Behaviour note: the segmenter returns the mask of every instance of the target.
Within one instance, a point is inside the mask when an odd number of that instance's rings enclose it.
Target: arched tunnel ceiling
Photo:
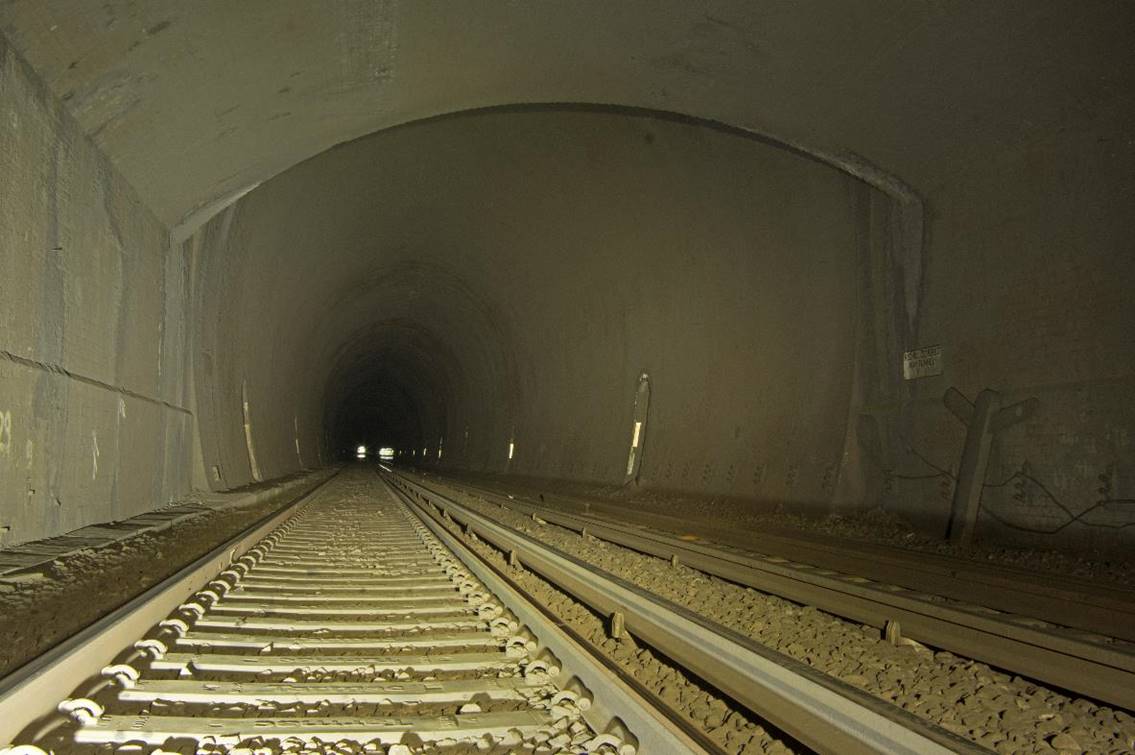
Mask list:
[[[553,3],[258,0],[247,2],[8,0],[0,10],[1,28],[166,223],[187,232],[241,193],[328,147],[392,125],[469,108],[528,102],[612,103],[683,113],[725,122],[827,155],[858,155],[917,187],[934,186],[949,174],[1011,145],[1039,139],[1085,119],[1076,102],[1091,102],[1100,131],[1118,130],[1135,90],[1135,58],[1128,40],[1135,6],[1128,2],[897,2],[893,0],[774,2],[587,2]]]
[[[850,343],[848,329],[852,271],[860,241],[860,205],[870,190],[837,170],[731,129],[621,108],[562,107],[489,109],[414,122],[332,148],[266,182],[209,223],[191,246],[204,269],[201,350],[217,359],[199,364],[206,455],[221,458],[230,484],[240,472],[245,432],[239,421],[251,422],[262,470],[283,474],[296,457],[317,457],[303,429],[326,428],[324,447],[339,451],[359,443],[434,450],[444,441],[447,462],[497,469],[507,466],[515,440],[515,469],[551,468],[598,478],[622,477],[633,390],[645,366],[660,380],[652,448],[661,469],[669,447],[661,431],[697,417],[697,427],[672,433],[674,447],[696,444],[723,421],[734,440],[754,416],[771,439],[783,436],[773,406],[794,406],[796,419],[846,401]],[[405,397],[390,423],[370,410],[391,395]],[[810,364],[791,380],[764,385],[791,365]],[[816,389],[806,408],[795,393],[801,385]],[[737,384],[741,400],[716,401]],[[797,331],[808,332],[807,354],[798,349]],[[233,410],[242,400],[251,407],[243,419]],[[396,437],[370,437],[385,424]]]

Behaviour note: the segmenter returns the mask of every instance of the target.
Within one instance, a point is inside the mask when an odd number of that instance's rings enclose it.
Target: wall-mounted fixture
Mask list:
[[[631,440],[625,473],[624,484],[630,484],[637,481],[641,469],[644,447],[646,426],[651,390],[650,376],[644,370],[639,377],[635,397],[633,415]]]

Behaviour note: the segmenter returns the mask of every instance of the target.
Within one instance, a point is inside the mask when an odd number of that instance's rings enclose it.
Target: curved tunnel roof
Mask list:
[[[794,3],[712,2],[449,3],[384,0],[212,2],[110,2],[11,0],[0,13],[4,31],[166,224],[191,230],[225,204],[264,180],[338,143],[408,121],[471,108],[529,102],[573,102],[615,104],[682,113],[735,125],[838,160],[860,157],[925,192],[974,161],[989,160],[1005,144],[1041,138],[1082,116],[1067,107],[1077,101],[1128,103],[1135,88],[1135,60],[1129,44],[1129,3],[1065,3],[910,3],[821,0]],[[1121,110],[1091,114],[1102,123],[1121,115]]]

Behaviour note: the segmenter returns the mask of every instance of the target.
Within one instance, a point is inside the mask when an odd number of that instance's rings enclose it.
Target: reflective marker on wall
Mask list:
[[[12,445],[12,416],[10,411],[0,411],[0,454],[9,455]]]
[[[302,468],[304,467],[301,449],[298,421],[298,416],[294,416],[293,419],[294,435],[294,439],[297,461],[298,465]]]
[[[261,472],[256,457],[252,426],[250,406],[246,382],[242,382],[241,386],[242,398],[242,411],[244,432],[251,477],[253,481],[259,482],[262,481]]]
[[[650,399],[651,387],[649,374],[644,371],[640,374],[636,391],[633,418],[632,436],[627,461],[624,484],[629,484],[637,479],[641,468],[645,435],[645,429]]]
[[[627,475],[633,475],[635,468],[635,464],[637,457],[637,450],[639,446],[642,425],[642,421],[635,421],[634,425],[633,434],[626,472]]]

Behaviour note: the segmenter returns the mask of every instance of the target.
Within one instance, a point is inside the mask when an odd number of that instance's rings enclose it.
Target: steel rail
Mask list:
[[[505,552],[515,552],[520,562],[604,615],[622,613],[627,629],[678,663],[808,747],[821,751],[847,753],[911,753],[986,752],[983,748],[725,628],[712,623],[676,605],[475,512],[437,492],[399,475],[388,474],[386,479],[413,499],[434,505],[481,538]]]
[[[36,721],[54,713],[54,705],[65,698],[83,681],[94,677],[132,642],[141,636],[214,578],[222,570],[242,556],[265,536],[297,513],[305,502],[337,476],[337,472],[260,520],[105,616],[6,676],[0,680],[0,743],[7,743]]]
[[[638,741],[638,751],[645,753],[705,753],[705,749],[672,722],[661,717],[651,704],[614,675],[574,639],[565,633],[565,628],[547,616],[536,604],[445,528],[440,521],[407,496],[407,503],[417,509],[415,513],[423,523],[465,566],[483,584],[500,599],[540,640],[593,694],[591,706],[582,716],[597,730],[602,731],[608,720],[619,719]],[[397,488],[384,481],[395,493]]]
[[[729,551],[663,534],[609,522],[595,517],[566,514],[529,502],[494,494],[508,507],[534,514],[550,523],[659,558],[674,559],[699,571],[880,628],[895,621],[904,636],[1126,709],[1135,708],[1135,644],[973,604],[949,601],[918,591],[769,556]]]

